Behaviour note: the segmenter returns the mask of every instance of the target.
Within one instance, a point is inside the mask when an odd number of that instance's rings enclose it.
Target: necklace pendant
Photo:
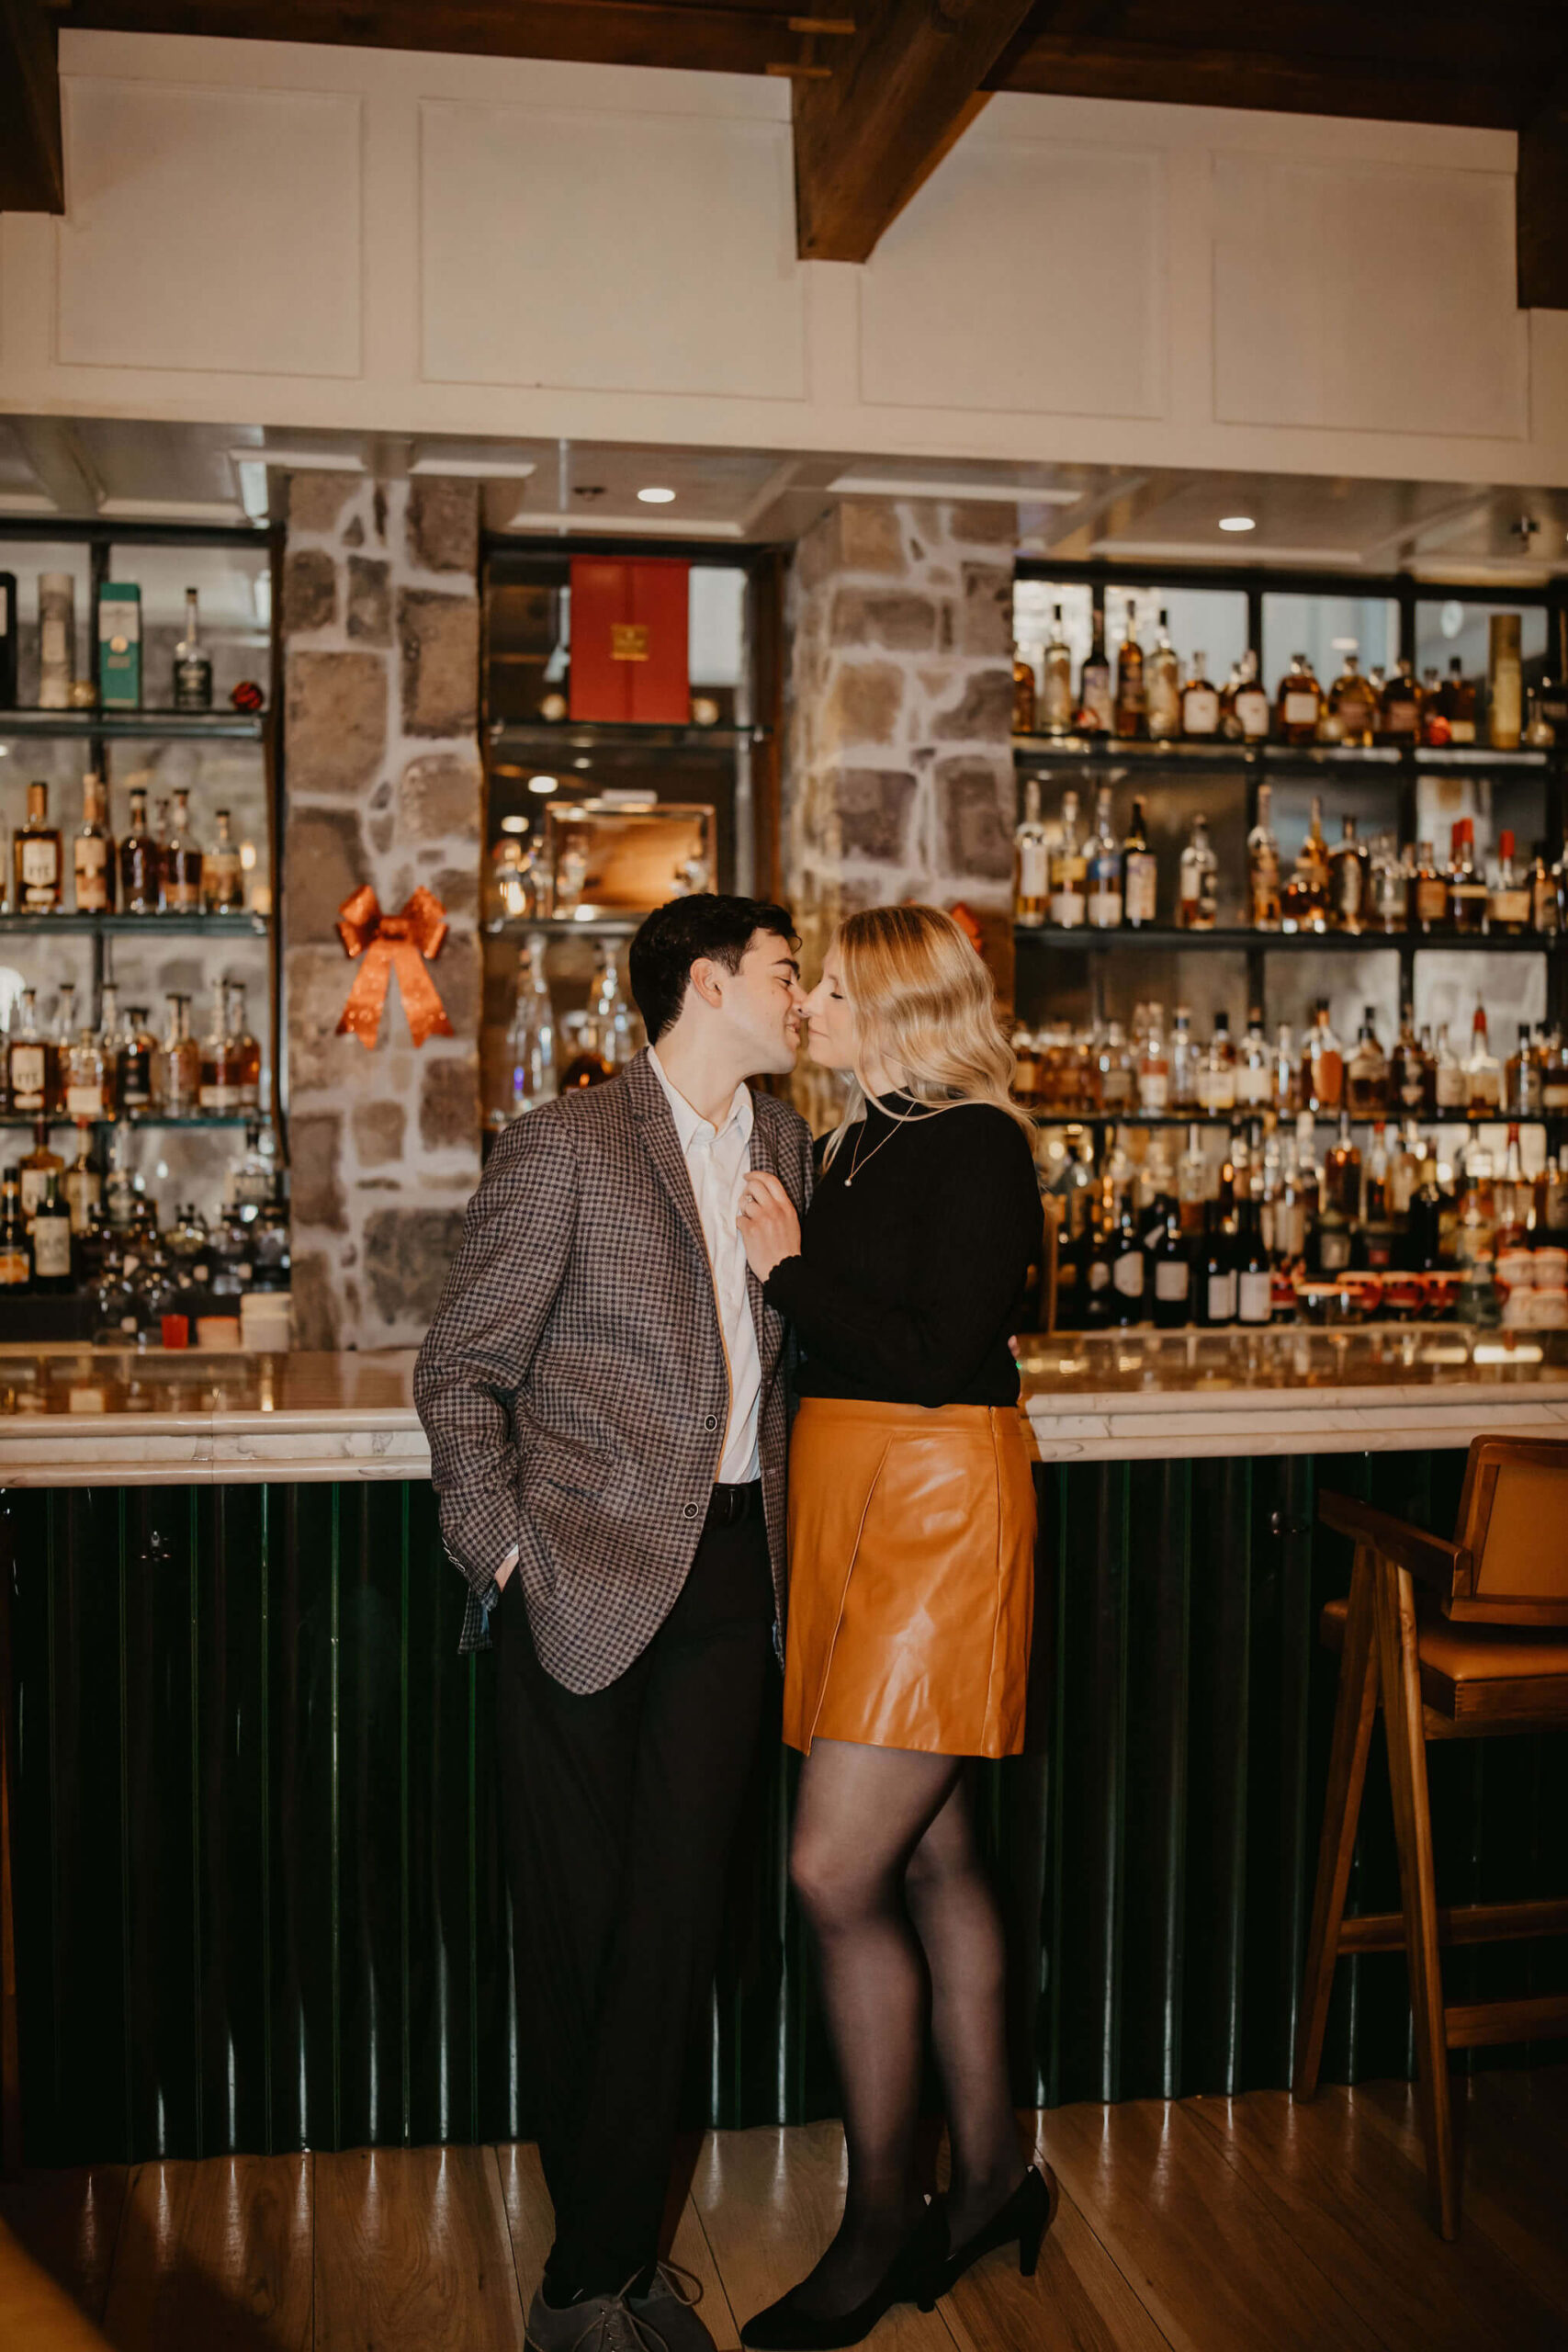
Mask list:
[[[852,1174],[846,1177],[845,1183],[845,1189],[846,1191],[852,1186],[853,1178]]]

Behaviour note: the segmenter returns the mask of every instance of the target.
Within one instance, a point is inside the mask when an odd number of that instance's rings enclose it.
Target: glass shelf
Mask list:
[[[0,708],[0,740],[9,737],[130,740],[263,741],[267,713],[226,712],[180,713],[152,709],[137,711],[60,710],[28,707]]]
[[[1433,933],[1292,933],[1218,927],[1206,931],[1164,926],[1103,928],[1015,925],[1016,944],[1091,953],[1139,949],[1291,953],[1319,951],[1366,953],[1412,951],[1558,954],[1563,949],[1563,935],[1459,935]]]
[[[1227,741],[1154,742],[1077,737],[1013,736],[1014,763],[1021,770],[1067,766],[1089,770],[1247,769],[1257,767],[1398,775],[1409,771],[1470,769],[1540,771],[1567,752],[1568,747],[1495,750],[1482,746],[1352,748],[1331,745],[1292,746],[1275,741],[1247,743]]]
[[[42,935],[140,935],[151,940],[188,933],[226,934],[234,938],[265,938],[270,930],[270,919],[253,912],[236,913],[171,912],[158,915],[105,914],[68,911],[56,914],[0,913],[0,933]]]
[[[1023,1105],[1037,1126],[1051,1128],[1078,1127],[1099,1131],[1111,1127],[1179,1129],[1192,1125],[1224,1130],[1272,1118],[1279,1131],[1294,1126],[1300,1113],[1276,1111],[1270,1106],[1242,1105],[1233,1112],[1184,1110],[1157,1114],[1133,1109],[1097,1113],[1047,1110]],[[1514,1114],[1506,1112],[1467,1114],[1450,1111],[1412,1113],[1393,1109],[1351,1116],[1352,1127],[1369,1129],[1379,1124],[1395,1128],[1410,1118],[1423,1128],[1540,1126],[1554,1134],[1568,1130],[1568,1110]],[[1314,1114],[1314,1125],[1326,1130],[1337,1129],[1338,1114]]]
[[[10,1111],[0,1113],[0,1127],[32,1129],[42,1117],[51,1129],[66,1129],[82,1124],[98,1127],[112,1127],[123,1125],[134,1130],[214,1129],[243,1128],[254,1121],[265,1122],[267,1114],[260,1108],[229,1114],[166,1115],[155,1113],[124,1113],[81,1122],[63,1111],[52,1111],[47,1114]]]
[[[570,937],[630,939],[647,917],[642,911],[626,914],[579,919],[568,917],[511,917],[492,920],[483,927],[487,936],[521,940],[536,933],[558,940]]]
[[[576,752],[676,752],[685,755],[727,752],[766,740],[766,730],[759,728],[687,727],[604,721],[590,722],[497,720],[491,723],[489,740],[494,755],[514,752],[550,756]]]

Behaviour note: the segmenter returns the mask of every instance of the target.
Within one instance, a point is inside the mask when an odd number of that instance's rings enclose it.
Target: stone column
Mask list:
[[[437,478],[389,483],[354,475],[306,473],[291,477],[282,623],[286,662],[285,978],[296,1344],[311,1349],[413,1344],[427,1325],[479,1172],[479,879],[483,778],[478,737],[479,635],[477,485]],[[333,927],[340,902],[366,881],[389,914],[422,883],[443,902],[452,927],[432,971],[455,1034],[414,1048],[394,978],[374,1051],[335,1031],[354,973]]]
[[[833,507],[798,544],[786,598],[786,688],[783,864],[786,894],[802,933],[807,976],[814,978],[826,941],[840,916],[869,905],[917,900],[949,908],[961,901],[979,922],[1003,998],[1011,996],[1011,864],[1016,797],[1010,745],[1014,507],[998,503],[851,500]],[[798,1081],[809,1095],[828,1083],[804,1065]],[[819,1125],[832,1108],[825,1097],[802,1105]]]

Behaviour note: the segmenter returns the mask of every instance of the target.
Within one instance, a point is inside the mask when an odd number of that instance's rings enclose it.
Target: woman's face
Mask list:
[[[807,996],[803,1012],[811,1059],[824,1068],[839,1069],[853,1068],[857,1053],[855,1017],[846,991],[837,950],[830,948],[826,956],[820,978],[815,989]]]

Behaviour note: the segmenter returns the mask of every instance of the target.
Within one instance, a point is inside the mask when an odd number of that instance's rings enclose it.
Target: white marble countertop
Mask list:
[[[1568,1338],[1390,1326],[1342,1332],[1066,1334],[1021,1342],[1025,1410],[1035,1452],[1047,1462],[1462,1447],[1482,1431],[1568,1435]],[[412,1351],[265,1356],[60,1348],[0,1350],[0,1487],[424,1479],[429,1452],[411,1398]]]

